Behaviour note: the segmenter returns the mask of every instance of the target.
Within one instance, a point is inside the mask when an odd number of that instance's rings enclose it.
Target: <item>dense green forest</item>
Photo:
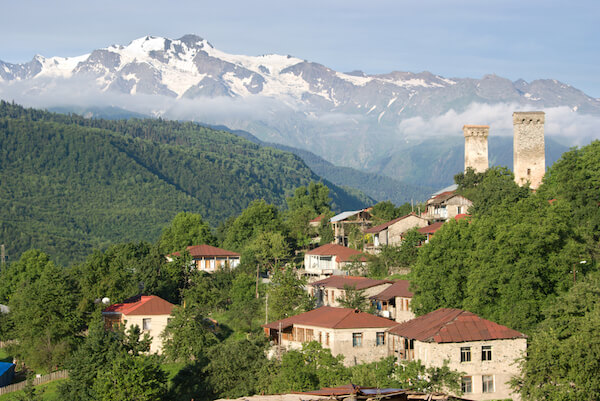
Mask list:
[[[164,226],[180,211],[198,212],[214,227],[243,210],[253,200],[262,199],[279,207],[286,207],[285,199],[298,187],[320,179],[296,155],[271,148],[261,147],[233,134],[200,126],[192,122],[183,123],[158,119],[103,120],[23,108],[6,102],[0,102],[0,171],[2,215],[0,222],[0,242],[5,244],[9,257],[16,258],[29,247],[43,249],[55,260],[65,264],[83,259],[93,248],[103,248],[114,242],[156,239]],[[325,181],[329,188],[333,210],[356,209],[371,204],[372,200],[364,194],[345,190]]]

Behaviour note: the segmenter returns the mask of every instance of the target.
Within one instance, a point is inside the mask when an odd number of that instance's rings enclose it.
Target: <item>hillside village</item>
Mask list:
[[[456,184],[433,193],[424,203],[397,207],[389,202],[335,214],[330,210],[327,186],[313,182],[289,196],[286,212],[259,200],[213,232],[198,214],[180,212],[155,243],[116,244],[90,255],[85,262],[62,269],[41,252],[33,249],[0,269],[0,324],[0,394],[16,378],[65,370],[69,372],[57,391],[65,399],[135,399],[157,399],[203,400],[301,392],[313,396],[353,395],[359,398],[374,387],[401,399],[521,400],[525,399],[593,399],[600,394],[600,381],[579,378],[574,369],[594,371],[599,360],[584,368],[574,361],[560,372],[538,360],[580,341],[580,333],[594,335],[580,351],[599,358],[597,337],[586,324],[600,323],[598,299],[581,298],[581,293],[600,294],[600,282],[596,274],[600,221],[600,145],[597,141],[581,149],[574,149],[547,171],[544,156],[544,114],[540,112],[514,112],[514,172],[489,165],[487,141],[490,127],[465,124],[465,172],[457,172]],[[567,393],[576,398],[560,398]]]

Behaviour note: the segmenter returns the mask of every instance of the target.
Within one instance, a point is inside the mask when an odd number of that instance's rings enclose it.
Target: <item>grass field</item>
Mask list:
[[[13,359],[4,348],[0,348],[0,362],[12,362],[12,358]]]
[[[58,385],[68,379],[60,379],[41,385],[35,386],[36,395],[41,394],[43,401],[59,401],[58,391]],[[8,401],[17,399],[18,396],[24,396],[24,390],[17,391],[7,394],[0,396],[0,401]]]

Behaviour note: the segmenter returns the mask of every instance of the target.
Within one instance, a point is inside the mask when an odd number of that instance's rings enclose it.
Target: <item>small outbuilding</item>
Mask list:
[[[0,362],[0,387],[3,387],[11,384],[14,378],[15,368],[15,364],[8,362]]]

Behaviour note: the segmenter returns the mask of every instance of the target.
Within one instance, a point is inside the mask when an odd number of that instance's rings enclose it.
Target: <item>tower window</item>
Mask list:
[[[527,174],[528,176],[531,175],[531,170],[529,167],[527,170]]]

